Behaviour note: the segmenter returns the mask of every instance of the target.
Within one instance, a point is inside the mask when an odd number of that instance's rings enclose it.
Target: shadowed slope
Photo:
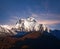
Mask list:
[[[0,49],[41,49],[39,48],[44,49],[47,48],[45,49],[57,48],[57,49],[60,48],[60,40],[59,40],[54,36],[50,35],[52,34],[48,35],[44,34],[40,34],[40,32],[32,32],[28,34],[26,34],[23,36],[18,38],[14,37],[8,37],[10,36],[6,37],[1,37],[0,40]]]

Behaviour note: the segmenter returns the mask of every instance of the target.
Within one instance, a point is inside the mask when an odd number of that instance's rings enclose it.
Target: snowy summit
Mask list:
[[[37,22],[38,21],[34,19],[36,18],[30,17],[26,19],[20,19],[16,24],[15,28],[21,31],[45,31],[47,29],[48,33],[49,31],[46,26],[44,24],[40,24]]]
[[[0,25],[0,35],[3,34],[3,35],[7,34],[12,35],[16,35],[18,33],[15,31],[20,31],[18,32],[23,31],[27,32],[32,31],[41,31],[41,32],[45,31],[49,32],[49,29],[43,24],[39,24],[37,20],[35,18],[31,17],[30,17],[26,19],[22,19],[18,20],[15,26],[4,25]]]

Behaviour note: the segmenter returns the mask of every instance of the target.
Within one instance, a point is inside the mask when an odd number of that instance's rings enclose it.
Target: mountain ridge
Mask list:
[[[3,48],[3,49],[23,49],[24,48],[24,49],[45,49],[46,48],[46,49],[52,49],[53,48],[59,49],[60,48],[60,40],[56,38],[56,37],[51,34],[51,33],[48,33],[48,34],[50,34],[50,35],[47,35],[43,33],[43,34],[40,34],[40,32],[32,32],[32,33],[29,33],[23,36],[18,38],[18,37],[11,37],[11,36],[8,36],[8,37],[3,37],[3,38],[0,38],[0,46],[2,46],[0,48]],[[47,33],[47,32],[46,33]]]
[[[26,19],[20,19],[20,20],[18,20],[18,22],[16,23],[16,25],[10,26],[9,25],[0,25],[0,35],[2,35],[3,36],[5,34],[5,36],[8,34],[8,35],[12,35],[13,36],[13,35],[19,34],[17,32],[25,31],[24,32],[30,32],[31,31],[33,32],[33,31],[40,31],[41,33],[43,33],[43,31],[46,31],[49,32],[49,29],[44,24],[40,24],[35,20],[35,18],[32,17],[30,17]],[[16,32],[16,31],[18,31]]]

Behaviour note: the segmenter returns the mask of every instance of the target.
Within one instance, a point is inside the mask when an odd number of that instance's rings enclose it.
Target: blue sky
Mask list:
[[[26,18],[30,16],[31,16],[35,17],[38,21],[40,23],[47,24],[50,28],[55,29],[60,29],[60,0],[0,0],[0,24],[15,24],[18,19],[21,18]]]

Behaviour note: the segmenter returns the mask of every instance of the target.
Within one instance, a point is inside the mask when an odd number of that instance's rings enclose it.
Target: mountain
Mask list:
[[[0,25],[0,49],[60,49],[60,39],[56,37],[59,37],[59,35],[58,35],[60,32],[59,30],[53,30],[47,29],[49,28],[44,25],[45,24],[40,24],[36,21],[38,20],[33,19],[35,18],[30,17],[26,19],[21,19],[17,21],[16,25],[11,25],[13,26],[7,25]]]
[[[59,39],[60,39],[60,30],[52,30],[51,33],[53,35]]]
[[[17,37],[13,36],[15,37],[9,36],[8,36],[0,38],[0,49],[60,49],[60,40],[54,36],[50,33],[45,32],[42,34],[39,32],[34,31],[36,32],[31,32],[27,34],[24,34],[24,35],[20,37]],[[45,33],[46,33],[46,34],[45,35]],[[48,35],[47,36],[47,34],[48,34]]]
[[[26,32],[33,31],[41,31],[41,32],[46,30],[47,27],[43,24],[39,24],[33,17],[30,17],[26,19],[20,19],[16,24],[16,28],[21,31],[28,31]],[[48,28],[47,31],[49,31]]]
[[[34,19],[36,18],[30,17],[26,19],[21,19],[17,21],[18,22],[14,25],[0,25],[0,36],[5,36],[9,35],[7,36],[11,35],[9,36],[18,35],[16,34],[23,32],[21,31],[25,32],[29,32],[33,31],[31,32],[36,31],[40,31],[42,34],[44,30],[45,31],[49,32],[49,30],[44,24],[40,24],[37,22],[38,21]]]
[[[9,26],[6,25],[0,25],[0,36],[7,36],[16,35],[17,33],[13,30],[7,27]]]

